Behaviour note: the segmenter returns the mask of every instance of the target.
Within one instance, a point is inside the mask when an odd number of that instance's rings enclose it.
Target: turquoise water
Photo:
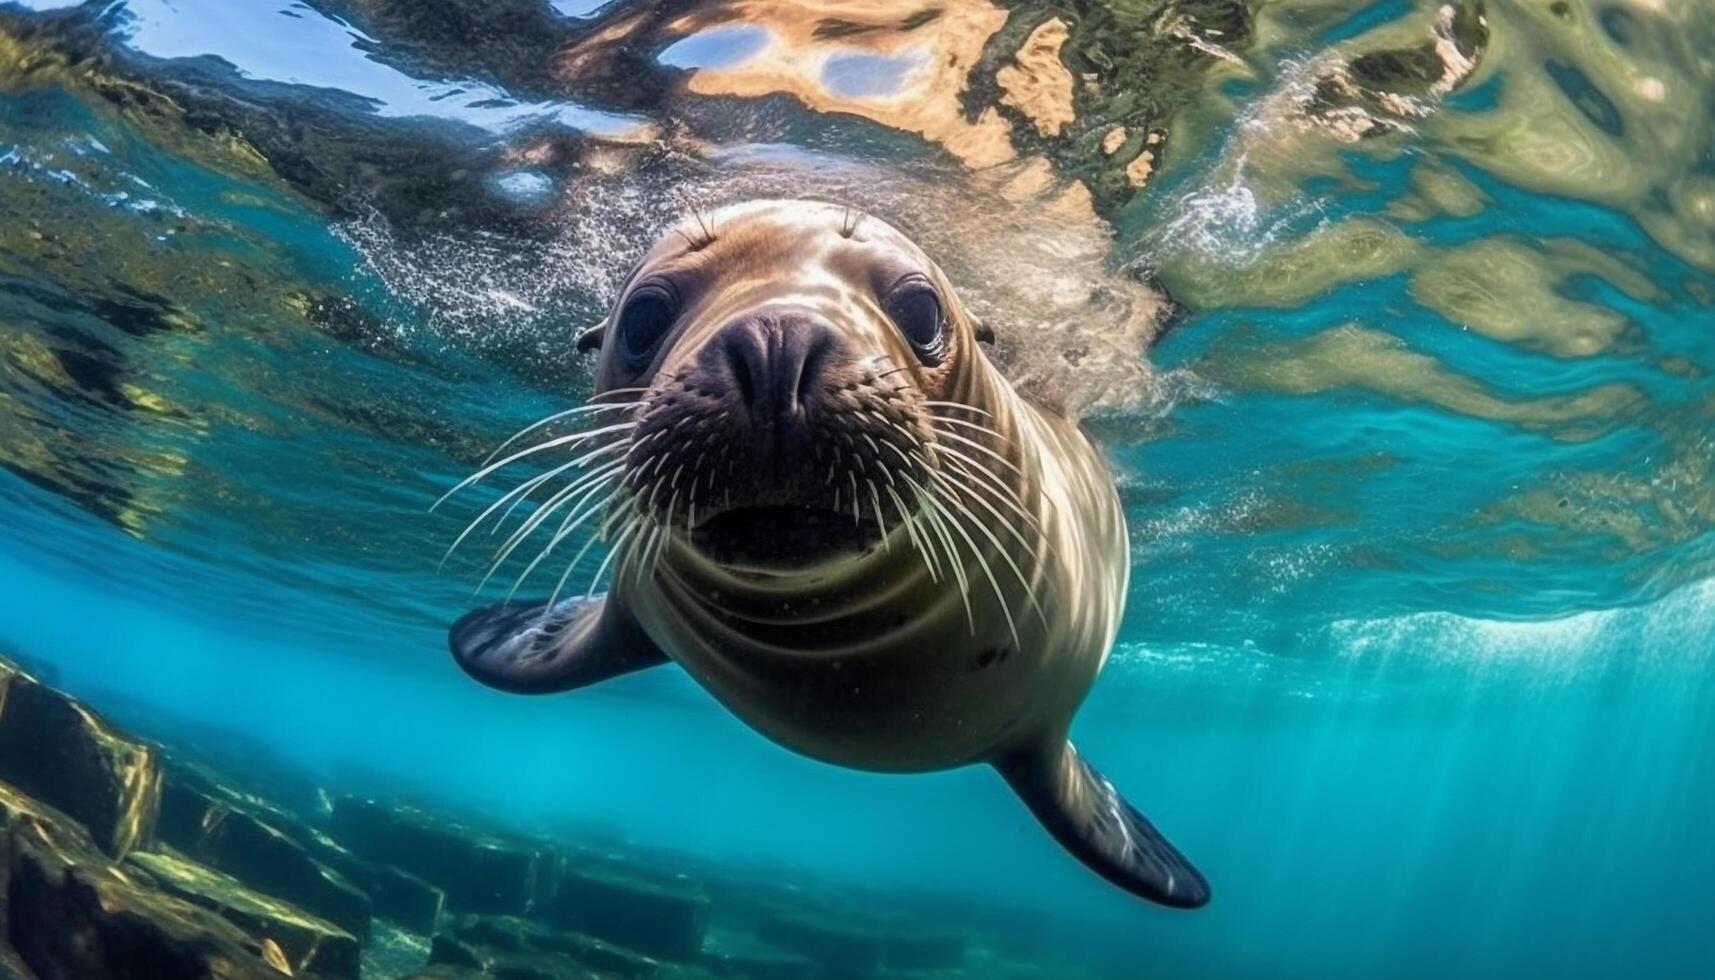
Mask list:
[[[828,100],[771,77],[772,95],[732,94],[761,37],[794,38],[794,5],[708,6],[690,27],[663,16],[631,39],[631,75],[567,76],[563,57],[633,9],[580,4],[402,5],[128,1],[0,6],[0,584],[0,646],[52,667],[63,686],[117,717],[155,717],[190,739],[243,740],[335,780],[402,785],[537,831],[616,836],[729,864],[846,881],[889,903],[932,891],[1024,910],[1049,938],[1037,955],[1119,977],[1715,976],[1715,325],[1715,128],[1707,54],[1715,16],[1693,4],[1489,6],[1482,54],[1457,82],[1392,103],[1329,92],[1326,79],[1367,50],[1414,49],[1439,37],[1436,4],[1240,7],[1249,33],[1190,33],[1219,53],[1194,64],[1146,184],[1117,203],[1054,207],[1077,165],[1048,144],[1055,186],[1021,193],[1010,181],[1038,152],[1015,119],[1012,160],[979,160],[928,115],[869,105],[911,78],[913,52],[849,46],[820,65]],[[445,656],[445,625],[473,604],[481,553],[436,564],[471,512],[427,510],[499,440],[588,392],[587,366],[569,348],[640,250],[684,204],[786,192],[851,199],[917,235],[999,325],[1007,368],[1046,390],[1088,382],[1086,419],[1114,463],[1133,533],[1132,592],[1120,642],[1073,732],[1081,747],[1205,871],[1216,900],[1189,915],[1140,905],[1067,859],[987,770],[888,778],[826,767],[764,742],[669,669],[558,698],[517,699],[471,685]],[[1066,368],[1043,351],[1124,335],[1126,301],[1157,283],[1182,310],[1160,337]],[[1360,114],[1375,131],[1351,140],[1336,124]]]

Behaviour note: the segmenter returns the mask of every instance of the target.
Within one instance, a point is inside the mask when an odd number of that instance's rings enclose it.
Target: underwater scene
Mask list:
[[[0,979],[785,978],[1715,978],[1715,7],[1701,0],[5,0],[0,3]]]

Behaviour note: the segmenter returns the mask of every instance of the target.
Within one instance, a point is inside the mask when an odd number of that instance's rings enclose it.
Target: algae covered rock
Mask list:
[[[560,879],[554,913],[555,921],[569,928],[654,956],[684,960],[694,957],[701,950],[708,924],[710,903],[706,890],[689,880],[648,878],[609,867],[576,866],[567,868]]]
[[[3,897],[5,937],[15,955],[9,962],[26,967],[35,980],[277,980],[289,969],[277,944],[250,935],[217,914],[160,891],[143,875],[127,871],[109,860],[76,821],[5,786],[0,787],[0,893]]]
[[[563,931],[538,923],[513,917],[466,915],[452,928],[452,937],[469,948],[485,952],[491,959],[494,955],[510,953],[544,953],[563,954],[585,967],[597,970],[608,976],[627,978],[654,975],[661,967],[660,960],[589,935]]]
[[[233,878],[168,851],[141,851],[132,853],[126,860],[147,873],[161,888],[188,901],[211,910],[244,929],[251,936],[275,942],[295,972],[310,971],[326,977],[355,978],[359,975],[361,949],[351,933],[285,902],[253,890]]]
[[[533,909],[549,859],[540,847],[504,839],[404,806],[387,806],[369,799],[342,797],[335,801],[332,814],[332,835],[359,856],[376,863],[398,868],[443,890],[449,907],[461,911],[520,915]]]
[[[433,940],[429,956],[429,964],[457,967],[485,972],[489,965],[489,960],[470,944],[452,936],[444,935],[436,935]]]
[[[432,935],[437,929],[444,907],[444,893],[438,888],[409,873],[390,866],[362,862],[344,868],[348,877],[371,897],[373,914],[383,917],[408,930],[424,935]]]
[[[160,762],[153,747],[124,735],[79,702],[42,684],[0,658],[0,780],[79,821],[106,854],[118,858],[151,836],[161,789]]]
[[[158,831],[161,840],[249,881],[247,874],[256,867],[241,851],[245,839],[261,839],[272,857],[261,881],[250,881],[267,891],[269,884],[294,891],[287,897],[363,936],[360,920],[376,914],[422,936],[434,933],[445,901],[440,889],[404,871],[361,858],[302,817],[236,787],[206,766],[168,761]],[[296,867],[292,881],[283,880],[282,860]],[[234,812],[243,828],[225,823]],[[352,892],[364,894],[367,904],[354,899]]]
[[[205,819],[203,833],[186,851],[192,857],[233,876],[257,890],[292,903],[335,923],[362,941],[370,932],[371,901],[368,895],[338,872],[314,859],[305,845],[253,812],[222,806],[212,809]]]
[[[537,940],[553,941],[567,939],[517,919],[469,917],[459,936],[444,934],[435,936],[430,955],[429,971],[418,976],[478,976],[495,980],[577,980],[583,978],[637,977],[645,974],[612,970],[597,966],[573,952],[540,945]],[[483,942],[483,938],[494,940],[498,945]]]

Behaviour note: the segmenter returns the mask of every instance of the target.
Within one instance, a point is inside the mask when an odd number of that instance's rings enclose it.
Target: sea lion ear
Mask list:
[[[580,331],[575,337],[575,347],[578,352],[583,352],[599,350],[604,340],[609,321],[605,318],[599,322]]]
[[[1211,894],[1203,876],[1064,739],[1057,737],[997,759],[994,765],[1049,832],[1062,846],[1107,880],[1146,900],[1177,908],[1194,909],[1208,903]]]
[[[591,599],[579,597],[558,602],[551,609],[544,603],[493,606],[466,614],[449,629],[449,646],[456,662],[471,677],[491,687],[519,694],[558,693],[666,662],[666,658],[626,611],[604,596]]]
[[[991,345],[996,344],[996,336],[993,328],[981,319],[972,319],[972,325],[973,335],[975,340],[980,343]]]

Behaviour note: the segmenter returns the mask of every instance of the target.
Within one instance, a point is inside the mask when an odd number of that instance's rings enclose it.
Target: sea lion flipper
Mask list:
[[[1208,902],[1211,893],[1203,876],[1063,738],[1013,753],[995,762],[995,766],[1055,839],[1093,870],[1115,884],[1149,901],[1180,908],[1197,908]]]
[[[550,610],[545,602],[523,605],[502,604],[473,611],[460,618],[449,630],[449,646],[456,662],[470,676],[487,685],[514,693],[543,694],[565,691],[666,662],[666,658],[623,607],[604,596],[561,600]]]

